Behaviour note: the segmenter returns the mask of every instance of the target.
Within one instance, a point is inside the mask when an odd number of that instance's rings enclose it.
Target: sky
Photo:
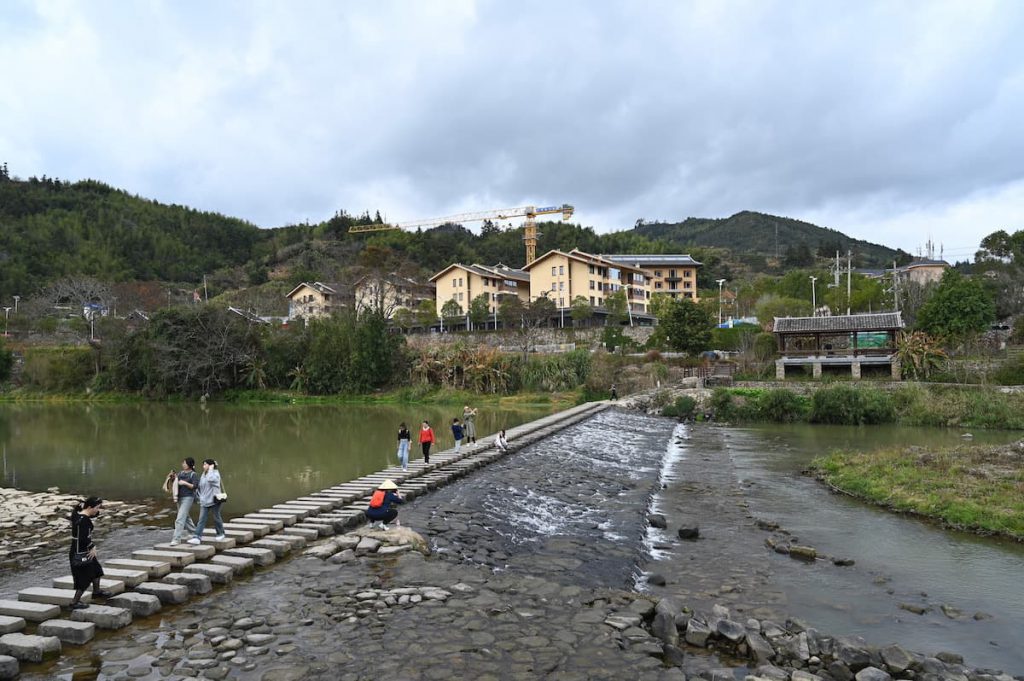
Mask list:
[[[94,178],[143,196],[240,217],[264,227],[327,219],[338,210],[380,212],[391,222],[524,205],[574,204],[575,221],[603,232],[632,227],[638,219],[676,221],[691,217],[725,217],[746,209],[793,217],[916,253],[930,237],[950,260],[968,258],[988,232],[1024,229],[1024,1],[944,0],[824,3],[815,0],[451,1],[69,1],[3,0],[0,7],[0,157],[18,177]]]

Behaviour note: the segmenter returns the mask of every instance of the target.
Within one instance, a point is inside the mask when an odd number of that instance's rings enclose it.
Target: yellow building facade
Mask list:
[[[672,298],[685,298],[699,303],[697,280],[698,269],[702,264],[686,254],[618,254],[600,256],[607,260],[640,268],[644,271],[650,281],[650,290],[652,294],[665,294]]]
[[[319,282],[302,282],[286,295],[289,301],[288,319],[303,318],[308,320],[330,315],[335,309],[343,306],[338,286],[326,284]]]
[[[648,277],[642,268],[626,263],[619,263],[601,256],[595,256],[575,249],[568,252],[552,250],[540,256],[524,268],[530,274],[530,300],[546,297],[552,301],[558,309],[570,308],[574,298],[581,295],[593,307],[602,309],[608,296],[620,290],[625,290],[630,311],[638,313],[646,313],[651,295]]]
[[[502,265],[486,266],[477,264],[467,265],[457,263],[449,266],[434,275],[430,280],[435,286],[435,303],[437,315],[441,317],[441,309],[450,300],[454,300],[461,308],[463,314],[467,313],[472,300],[482,294],[487,296],[489,313],[496,313],[502,298],[506,296],[516,296],[524,303],[530,301],[530,277],[526,272]]]

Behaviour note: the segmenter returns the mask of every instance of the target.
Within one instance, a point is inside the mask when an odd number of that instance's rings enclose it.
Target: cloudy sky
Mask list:
[[[471,1],[326,2],[44,1],[4,0],[0,7],[0,157],[15,174],[99,179],[144,196],[236,215],[266,227],[374,209],[397,221],[524,204],[574,203],[578,221],[603,231],[631,227],[638,218],[676,220],[691,216],[722,217],[747,209],[792,216],[914,252],[930,237],[944,245],[949,259],[973,253],[981,237],[997,228],[1024,229],[1024,2],[940,1],[832,2],[802,1]]]

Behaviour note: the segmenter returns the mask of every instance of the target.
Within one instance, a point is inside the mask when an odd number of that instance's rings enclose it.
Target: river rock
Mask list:
[[[717,625],[717,633],[732,643],[736,644],[745,639],[747,634],[746,628],[740,623],[727,619],[721,619]]]
[[[667,529],[667,521],[664,515],[656,513],[650,513],[647,517],[648,522],[651,527],[662,529]]]
[[[830,676],[837,681],[851,681],[855,677],[847,665],[840,661],[836,660],[829,664],[827,670]]]
[[[676,645],[665,643],[662,648],[663,659],[664,663],[676,667],[681,667],[685,662],[685,652]]]
[[[657,586],[666,586],[666,580],[664,576],[658,573],[654,573],[647,576],[647,583]]]
[[[363,537],[356,547],[355,552],[358,555],[363,555],[376,552],[382,544],[382,542],[371,537]]]
[[[790,557],[800,560],[811,562],[817,559],[817,552],[813,547],[798,545],[789,545],[789,553]]]
[[[852,672],[857,672],[871,664],[871,658],[866,645],[862,640],[856,637],[845,637],[836,639],[834,651],[834,656],[836,660],[844,664]]]
[[[914,660],[910,653],[898,645],[891,645],[882,649],[880,653],[887,668],[891,673],[899,674],[909,668]]]
[[[678,601],[670,596],[659,600],[656,606],[653,608],[655,612],[670,615],[673,619],[682,612],[682,607]],[[649,601],[643,601],[650,605],[652,605]],[[638,601],[634,601],[636,604]]]
[[[356,559],[355,551],[351,548],[347,548],[331,556],[329,560],[332,564],[338,564],[350,562]]]
[[[710,627],[704,622],[695,618],[691,618],[688,623],[686,629],[685,640],[688,644],[700,647],[704,647],[711,633]]]
[[[794,670],[791,675],[791,681],[822,681],[822,677],[818,675],[802,670]]]
[[[746,635],[746,643],[750,654],[758,664],[763,664],[769,661],[775,656],[775,652],[770,643],[760,635],[756,633],[751,632]]]
[[[755,671],[756,676],[773,681],[789,681],[790,673],[787,671],[775,665],[761,665],[756,668]]]
[[[692,525],[686,525],[682,526],[677,530],[677,534],[680,539],[689,540],[697,540],[699,537],[699,526],[694,524]]]
[[[856,673],[855,677],[856,681],[891,681],[892,679],[891,675],[877,667],[869,666]]]
[[[947,664],[956,665],[963,665],[963,658],[960,654],[944,651],[936,654],[935,657],[939,660]]]
[[[673,614],[664,611],[656,612],[651,628],[652,634],[661,640],[666,644],[673,646],[677,645],[679,641],[679,635],[675,623],[675,618]]]

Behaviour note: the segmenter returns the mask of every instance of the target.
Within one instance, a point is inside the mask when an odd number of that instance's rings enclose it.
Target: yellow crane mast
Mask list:
[[[457,224],[490,220],[503,220],[521,217],[526,217],[523,239],[526,251],[526,265],[535,260],[538,235],[536,220],[537,216],[561,214],[564,221],[570,219],[574,212],[574,206],[567,204],[543,207],[527,206],[459,214],[437,218],[393,224],[375,224],[352,226],[348,233],[359,233],[398,229],[430,228],[452,223]]]

